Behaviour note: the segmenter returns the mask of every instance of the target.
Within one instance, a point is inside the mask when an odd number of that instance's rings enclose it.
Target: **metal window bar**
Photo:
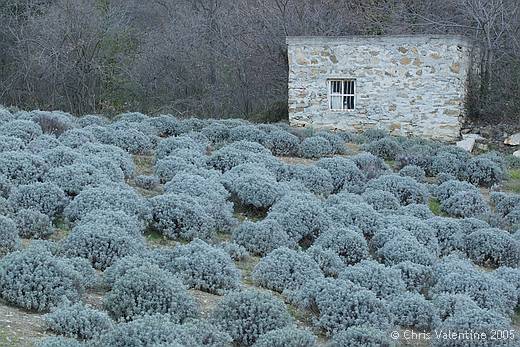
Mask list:
[[[355,80],[329,80],[329,90],[330,94],[329,101],[329,106],[331,110],[353,110],[355,107]]]

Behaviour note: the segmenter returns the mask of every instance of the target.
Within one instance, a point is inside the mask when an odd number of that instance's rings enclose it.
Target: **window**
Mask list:
[[[344,80],[329,80],[329,110],[355,110],[355,80],[351,79],[346,79]]]

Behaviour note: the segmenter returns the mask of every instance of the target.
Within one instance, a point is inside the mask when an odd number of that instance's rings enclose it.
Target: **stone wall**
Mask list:
[[[289,117],[291,125],[358,131],[374,127],[384,128],[397,135],[415,135],[449,141],[459,138],[464,108],[468,76],[471,67],[472,43],[459,36],[422,36],[346,37],[287,37],[289,64]],[[356,79],[356,110],[342,111],[330,111],[328,103],[328,80],[337,78]]]

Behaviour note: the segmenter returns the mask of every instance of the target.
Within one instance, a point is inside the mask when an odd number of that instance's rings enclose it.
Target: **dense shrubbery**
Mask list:
[[[262,174],[249,172],[245,174],[239,175],[236,179],[229,183],[229,190],[238,201],[245,206],[261,209],[265,210],[272,206],[281,196],[283,192],[282,187],[273,176],[267,176]]]
[[[516,267],[520,265],[520,243],[516,240],[507,232],[503,230],[490,228],[478,230],[466,236],[465,241],[465,248],[469,258],[479,265],[496,267],[503,266]]]
[[[330,142],[325,138],[321,136],[313,136],[305,139],[300,144],[298,152],[301,157],[306,158],[314,159],[319,158],[331,155],[335,152]]]
[[[201,240],[195,240],[186,245],[177,246],[172,253],[172,260],[160,265],[178,275],[188,287],[222,295],[228,291],[237,289],[240,285],[240,273],[234,264],[230,256],[221,249],[212,246]]]
[[[367,259],[369,255],[367,242],[359,232],[354,230],[342,228],[332,228],[323,232],[316,240],[315,245],[322,247],[322,248],[331,250],[342,258],[345,264],[352,265],[357,263],[364,259]]]
[[[379,157],[386,160],[394,160],[401,151],[403,150],[400,144],[391,138],[386,137],[381,139],[371,142],[362,147],[363,149],[370,153]]]
[[[12,183],[17,185],[34,183],[42,179],[48,169],[48,166],[42,157],[31,154],[27,152],[17,151],[0,152],[0,175],[4,176]]]
[[[292,323],[292,319],[284,304],[269,294],[255,291],[245,291],[241,292],[234,292],[227,295],[219,302],[211,315],[211,320],[222,327],[232,338],[237,343],[248,346],[253,345],[260,336],[271,331],[285,327]]]
[[[389,335],[386,331],[382,331],[373,327],[360,325],[362,326],[353,326],[334,335],[328,347],[365,347],[386,346],[391,347],[395,346],[395,342],[389,339]]]
[[[293,327],[280,328],[282,329],[273,330],[267,333],[260,336],[257,340],[253,346],[256,347],[312,347],[316,346],[316,337],[310,332]]]
[[[16,225],[17,231],[20,236],[24,238],[31,238],[42,239],[46,238],[51,235],[54,231],[49,217],[41,212],[29,209],[21,209],[15,214],[14,218]]]
[[[350,327],[362,325],[371,325],[386,329],[391,326],[392,321],[392,317],[387,305],[386,301],[377,298],[374,292],[360,287],[347,281],[332,279],[318,279],[320,280],[308,282],[290,298],[299,306],[309,309],[316,313],[317,317],[315,321],[316,326],[322,329],[327,335],[333,335]]]
[[[52,217],[61,212],[67,202],[65,195],[62,189],[52,183],[34,183],[32,184],[17,186],[9,196],[9,202],[15,210],[24,209],[33,209],[49,216]]]
[[[362,195],[363,199],[376,210],[380,211],[389,210],[397,210],[401,207],[399,201],[395,195],[390,192],[382,190],[367,189]]]
[[[451,216],[464,218],[481,216],[489,212],[489,206],[480,192],[476,191],[463,191],[454,194],[449,198],[441,202],[441,208]]]
[[[388,191],[398,198],[401,204],[404,205],[415,203],[423,204],[428,202],[429,193],[426,187],[411,178],[399,176],[399,175],[392,174],[381,176],[371,181],[367,184],[367,188]]]
[[[36,343],[36,347],[84,347],[84,344],[81,342],[72,338],[68,338],[60,336],[51,336],[53,337],[48,337]]]
[[[283,246],[292,248],[296,245],[295,241],[291,240],[280,224],[275,219],[266,219],[257,222],[245,221],[233,232],[233,240],[238,244],[244,247],[251,253],[255,255],[263,256],[269,253],[275,249]]]
[[[360,135],[292,128],[284,124],[257,124],[236,120],[179,119],[169,116],[148,117],[139,113],[124,113],[111,123],[94,115],[79,120],[58,112],[17,112],[16,117],[0,109],[0,215],[0,241],[0,275],[0,298],[13,305],[52,313],[45,316],[49,330],[70,337],[89,339],[88,346],[216,346],[316,346],[316,336],[294,326],[285,306],[269,294],[242,290],[240,267],[256,286],[279,292],[284,299],[309,312],[313,326],[330,336],[329,346],[391,346],[387,332],[396,326],[417,331],[474,329],[508,328],[520,295],[520,197],[516,194],[492,193],[490,206],[479,186],[499,188],[506,171],[505,160],[494,152],[474,157],[461,149],[426,140],[392,137],[377,128]],[[76,304],[85,288],[110,290],[104,299],[105,310],[121,323],[113,325],[107,314]],[[224,296],[206,320],[197,320],[198,308],[187,288]],[[20,238],[45,239],[54,232],[53,222],[57,229],[72,228],[62,241],[33,240],[22,252]],[[71,346],[77,342],[64,337],[41,342],[50,346]],[[346,140],[360,143],[365,152],[347,156]],[[181,242],[172,247],[167,239],[155,240],[155,231]],[[442,213],[454,218],[433,216],[437,199]],[[291,158],[278,159],[274,156],[298,156],[310,158],[317,162]],[[151,248],[147,248],[143,233],[149,237]],[[392,169],[383,160],[395,160]]]
[[[185,194],[167,194],[160,195],[151,199],[152,215],[152,226],[168,237],[174,239],[181,238],[187,240],[191,240],[195,238],[210,239],[216,233],[217,225],[214,218],[202,204],[204,200]]]
[[[465,170],[469,181],[474,184],[489,187],[499,182],[504,177],[504,173],[501,167],[491,160],[487,158],[483,157],[475,157],[470,159],[466,166]]]
[[[70,305],[66,304],[59,307],[43,317],[46,327],[53,332],[64,336],[82,339],[90,339],[97,336],[107,330],[112,329],[112,322],[106,313],[102,312],[86,307],[82,304],[77,303]]]
[[[396,318],[395,323],[402,327],[413,328],[422,331],[431,331],[439,322],[438,312],[434,305],[429,301],[426,300],[422,295],[415,293],[404,293],[392,299],[390,305],[390,310]]]
[[[260,286],[280,292],[287,290],[296,290],[304,284],[313,279],[323,277],[319,267],[310,256],[305,253],[289,249],[285,247],[281,247],[276,249],[263,258],[255,267],[252,273],[252,277],[256,284]]]
[[[0,215],[0,257],[5,254],[15,250],[19,249],[21,245],[16,223],[11,219],[7,217]]]
[[[325,212],[320,200],[310,194],[302,193],[290,193],[281,198],[270,210],[268,214],[268,218],[273,219],[281,225],[283,230],[287,233],[291,241],[297,242],[308,241],[312,242],[317,237],[321,231],[326,229],[329,225],[330,221]]]
[[[369,205],[362,202],[358,203],[344,202],[340,202],[336,204],[332,204],[330,200],[327,203],[326,211],[331,220],[331,224],[341,228],[349,228],[353,226],[358,228],[365,236],[369,238],[381,227],[382,223],[380,215]]]
[[[0,134],[6,136],[11,136],[16,137],[22,140],[26,144],[35,139],[39,136],[43,134],[41,127],[37,124],[31,121],[27,120],[19,119],[4,123],[0,125]]]
[[[298,137],[286,131],[282,130],[277,130],[267,134],[265,142],[266,147],[270,149],[273,155],[280,156],[291,156],[296,154],[300,141]]]
[[[466,294],[477,303],[480,307],[495,310],[503,314],[511,314],[517,302],[517,298],[516,289],[510,284],[498,278],[494,277],[492,273],[481,272],[470,262],[450,255],[434,266],[434,275],[436,282],[430,290],[430,294]]]
[[[340,274],[340,278],[351,282],[374,292],[378,297],[387,298],[397,294],[399,294],[405,290],[405,284],[400,275],[399,271],[395,269],[376,262],[368,260],[365,260],[353,266],[348,267]]]
[[[341,157],[335,157],[333,158],[327,158],[321,159],[315,164],[319,167],[327,170],[331,174],[335,193],[343,189],[350,192],[362,192],[366,177],[364,173],[360,170],[352,160]]]
[[[72,221],[78,220],[94,210],[121,210],[131,216],[135,216],[144,220],[148,218],[150,213],[149,208],[145,200],[133,190],[126,186],[102,186],[83,189],[79,195],[68,205],[64,212],[65,216]]]
[[[325,276],[333,277],[337,277],[344,268],[345,264],[342,258],[334,251],[330,249],[325,249],[317,245],[313,245],[305,251],[318,265]]]
[[[330,194],[334,190],[333,179],[331,173],[327,170],[323,168],[313,165],[293,165],[289,167],[289,179],[296,180],[301,182],[312,192],[319,195],[326,195]]]
[[[128,270],[123,276],[117,279],[104,301],[104,305],[111,316],[118,320],[132,320],[139,316],[148,315],[159,313],[167,314],[176,322],[182,322],[186,319],[197,315],[197,306],[194,300],[189,294],[181,281],[174,276],[156,266],[143,266],[141,267]]]
[[[421,167],[413,165],[407,165],[402,168],[399,172],[400,175],[406,177],[410,177],[414,179],[419,182],[424,182],[426,176],[425,172]]]
[[[106,346],[121,347],[137,347],[146,346],[165,347],[200,346],[215,347],[226,346],[230,344],[231,340],[230,336],[217,327],[212,325],[205,321],[201,320],[190,320],[183,324],[176,324],[170,315],[154,314],[156,315],[141,317],[133,321],[118,324],[113,330],[107,332],[92,342],[92,347],[102,347]]]
[[[88,259],[94,268],[103,270],[112,265],[118,259],[130,255],[138,254],[144,250],[145,246],[144,239],[134,234],[129,233],[123,228],[108,224],[94,222],[79,225],[74,228],[71,233],[63,242],[62,248],[65,255],[71,257],[78,257]]]
[[[78,301],[80,296],[84,289],[81,276],[66,260],[56,257],[51,254],[40,249],[30,249],[23,251],[19,251],[9,254],[0,260],[0,297],[6,301],[26,309],[44,311],[60,304],[65,300]]]

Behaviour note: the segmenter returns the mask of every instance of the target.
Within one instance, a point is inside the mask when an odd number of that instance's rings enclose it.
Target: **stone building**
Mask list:
[[[289,65],[289,118],[291,125],[333,129],[352,130],[358,131],[374,127],[386,129],[396,135],[414,135],[441,140],[452,141],[458,138],[465,111],[465,102],[469,73],[472,69],[473,44],[461,36],[441,35],[414,35],[410,36],[344,37],[287,37]]]

